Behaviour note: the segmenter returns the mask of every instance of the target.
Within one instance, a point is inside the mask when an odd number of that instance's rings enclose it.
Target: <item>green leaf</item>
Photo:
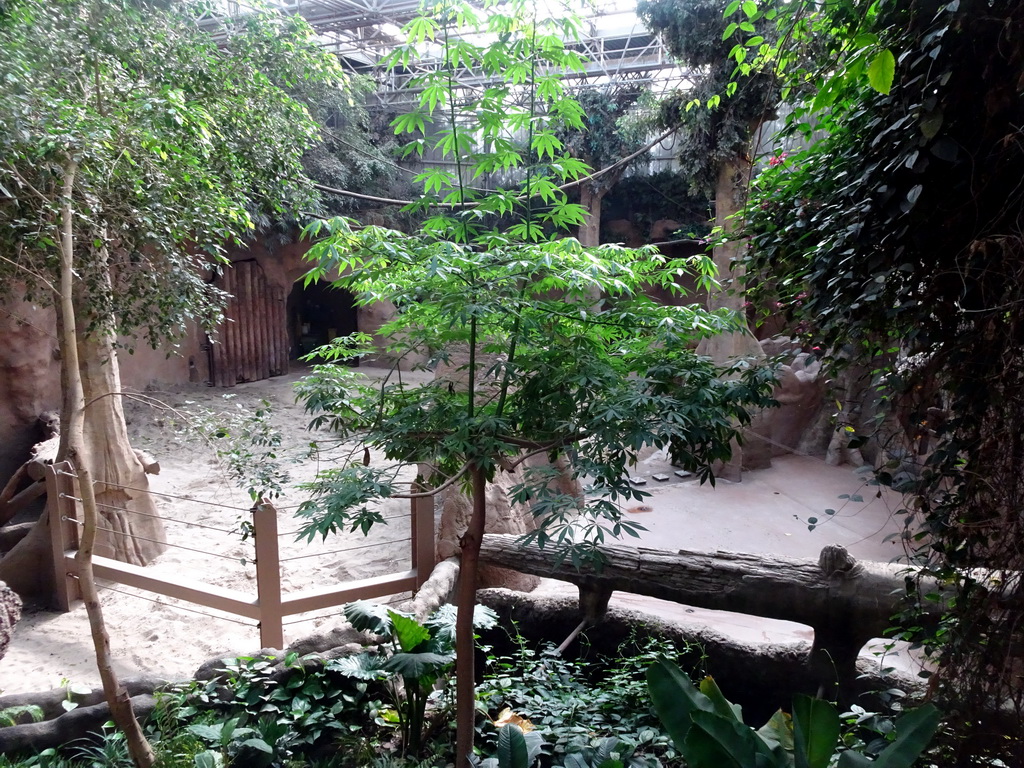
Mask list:
[[[207,749],[206,751],[196,754],[194,760],[194,764],[195,768],[221,768],[223,765],[223,758],[221,754]]]
[[[18,720],[26,715],[33,722],[41,722],[46,715],[40,706],[29,704],[23,704],[0,709],[0,727],[8,727],[16,725]]]
[[[871,87],[878,92],[886,95],[890,93],[894,79],[896,62],[893,53],[888,49],[883,49],[873,57],[868,67],[868,80]]]
[[[389,610],[388,614],[391,620],[394,635],[397,639],[402,650],[406,652],[412,652],[421,644],[430,639],[430,632],[426,627],[411,617]]]
[[[194,724],[187,727],[188,732],[194,735],[198,738],[206,742],[218,744],[221,742],[222,729],[221,725]]]
[[[735,14],[740,7],[741,3],[741,0],[732,0],[726,7],[723,13],[723,18],[727,18]]]
[[[942,714],[934,705],[927,704],[923,706],[907,712],[898,719],[895,724],[896,740],[879,754],[873,765],[877,768],[911,768],[917,759],[930,743],[939,726]]]
[[[712,676],[707,676],[701,680],[699,688],[700,692],[706,696],[712,703],[714,712],[724,717],[742,722],[742,710],[740,706],[732,703],[727,700]]]
[[[689,768],[754,768],[758,752],[756,743],[759,739],[750,728],[741,722],[708,712],[697,711],[692,714],[693,726],[689,732],[681,750]]]
[[[691,716],[696,711],[714,712],[714,706],[710,699],[696,688],[686,675],[673,664],[664,659],[659,659],[649,667],[646,674],[648,686],[654,708],[663,726],[677,748],[681,750],[693,723]]]
[[[777,745],[791,753],[794,747],[793,723],[790,715],[779,709],[772,716],[756,733],[762,739],[771,747]]]
[[[272,746],[262,739],[256,738],[252,738],[241,742],[240,746],[256,750],[268,754],[273,754],[274,751]]]
[[[758,12],[757,3],[752,0],[745,0],[742,4],[742,8],[745,15],[749,18],[754,18]]]
[[[800,694],[794,697],[792,718],[794,738],[794,755],[797,768],[827,768],[836,748],[840,733],[840,721],[838,713],[833,705],[826,701]]]
[[[388,608],[369,601],[360,600],[344,605],[343,613],[345,617],[357,631],[366,631],[377,635],[390,636],[392,632],[391,620],[390,616],[391,612]]]
[[[497,752],[499,767],[504,768],[529,768],[527,744],[523,732],[517,725],[508,724],[499,729],[498,736]]]
[[[442,647],[450,647],[454,644],[456,631],[457,613],[457,607],[446,603],[427,619],[425,625]],[[483,605],[475,605],[473,613],[473,623],[474,629],[489,629],[495,627],[498,621],[498,614],[492,609]]]
[[[841,753],[837,764],[837,768],[870,768],[873,766],[877,766],[876,762],[859,753],[847,750]]]
[[[362,680],[376,680],[385,676],[384,659],[379,655],[366,652],[342,657],[332,660],[329,664],[329,668],[346,676]]]
[[[396,653],[381,665],[385,671],[396,674],[406,679],[417,680],[427,675],[434,676],[453,662],[453,655],[424,652],[422,653]]]
[[[933,139],[938,133],[944,122],[944,113],[940,107],[936,107],[934,110],[927,112],[921,117],[920,124],[920,129],[923,135],[928,139]]]

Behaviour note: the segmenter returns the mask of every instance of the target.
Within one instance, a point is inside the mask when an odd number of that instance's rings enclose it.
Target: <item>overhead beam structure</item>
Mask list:
[[[396,107],[407,100],[407,87],[411,79],[438,66],[436,59],[413,62],[407,70],[387,72],[378,65],[381,59],[403,41],[401,27],[417,15],[421,6],[420,0],[280,0],[276,5],[284,12],[302,15],[313,28],[324,47],[336,54],[347,69],[374,77],[378,84],[377,95],[381,105]],[[687,74],[678,68],[657,36],[649,32],[635,14],[635,0],[594,0],[585,12],[580,40],[566,42],[568,46],[578,51],[587,63],[582,73],[566,73],[565,77],[578,87],[595,86],[635,89],[646,87],[659,94],[687,84]],[[201,24],[215,34],[223,34],[225,20],[252,12],[252,5],[245,0],[221,0],[220,12],[208,14]],[[462,72],[459,81],[468,88],[479,83],[473,72]]]

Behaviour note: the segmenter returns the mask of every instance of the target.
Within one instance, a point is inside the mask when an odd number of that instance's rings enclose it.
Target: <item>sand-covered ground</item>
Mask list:
[[[636,519],[649,529],[639,543],[664,549],[725,550],[814,558],[825,544],[844,544],[855,557],[888,562],[903,555],[901,543],[891,535],[900,529],[898,496],[866,485],[865,476],[848,467],[831,467],[815,457],[791,456],[776,458],[773,468],[745,474],[743,482],[701,486],[692,478],[680,478],[656,455],[648,455],[630,473],[646,478],[652,495]],[[131,401],[128,406],[129,429],[135,444],[160,460],[161,472],[150,480],[172,545],[150,568],[153,572],[256,594],[252,544],[234,532],[252,503],[208,445],[178,436],[172,423],[181,416]],[[261,646],[254,622],[117,585],[108,585],[101,593],[118,670],[122,675],[151,674],[186,679],[208,658],[255,651]],[[357,532],[306,545],[291,535],[281,536],[284,592],[293,592],[371,576],[410,569],[409,501],[394,501],[382,510],[388,524],[374,528],[368,538]],[[95,685],[98,680],[84,607],[68,613],[26,612],[5,658],[0,661],[0,689],[8,693],[47,689],[67,682]],[[197,409],[254,412],[265,399],[273,409],[272,423],[283,437],[280,449],[294,483],[311,480],[319,467],[331,465],[330,456],[310,457],[308,419],[295,399],[293,387],[299,373],[225,390],[198,386],[147,394],[182,412]],[[810,628],[746,616],[705,611],[634,596],[616,596],[615,600],[685,622],[711,622],[723,632],[747,641],[810,643]],[[288,644],[334,624],[341,609],[327,609],[284,626]],[[292,486],[273,503],[280,509],[279,529],[285,535],[300,527],[293,510],[306,496]],[[811,532],[806,521],[815,516],[826,522]],[[362,369],[368,375],[384,375],[383,369]]]
[[[409,570],[411,550],[408,501],[390,502],[381,510],[387,524],[375,527],[367,537],[358,532],[310,542],[297,542],[294,532],[305,521],[294,518],[295,508],[307,496],[293,485],[313,478],[318,468],[331,464],[332,455],[310,456],[309,443],[316,435],[307,431],[308,418],[295,400],[294,388],[299,372],[226,390],[197,385],[144,394],[173,409],[155,408],[138,400],[126,401],[126,416],[134,445],[157,457],[162,471],[149,482],[165,522],[170,547],[146,569],[167,579],[183,578],[256,595],[253,542],[241,540],[238,522],[249,517],[252,499],[232,478],[227,463],[216,456],[213,445],[177,429],[190,413],[221,411],[228,414],[251,413],[269,402],[272,426],[281,433],[282,443],[278,452],[291,483],[273,504],[278,508],[283,592],[296,592],[349,580]],[[215,656],[259,650],[259,631],[251,620],[115,584],[102,583],[101,597],[119,674],[155,674],[178,680],[190,677],[200,663]],[[46,689],[66,683],[97,684],[98,679],[85,609],[81,604],[68,614],[28,609],[0,666],[0,689],[7,693]],[[291,643],[336,620],[340,607],[285,619],[285,640]],[[384,370],[366,369],[367,375],[382,375]]]

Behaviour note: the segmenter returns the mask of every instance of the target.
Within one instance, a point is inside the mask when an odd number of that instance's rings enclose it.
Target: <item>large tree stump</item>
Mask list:
[[[836,685],[841,693],[852,689],[857,654],[870,639],[884,636],[893,615],[901,609],[908,590],[919,588],[904,566],[856,561],[837,544],[824,548],[818,561],[729,552],[669,551],[613,545],[601,548],[606,560],[598,571],[588,566],[579,571],[566,559],[559,559],[555,550],[521,545],[514,536],[485,535],[481,551],[481,562],[575,583],[580,588],[582,605],[593,621],[599,619],[600,606],[607,604],[606,596],[615,590],[654,597],[698,607],[803,623],[814,630],[815,638],[809,661],[830,698]],[[941,603],[928,603],[936,617],[942,609]],[[939,592],[938,585],[928,584],[927,591]]]

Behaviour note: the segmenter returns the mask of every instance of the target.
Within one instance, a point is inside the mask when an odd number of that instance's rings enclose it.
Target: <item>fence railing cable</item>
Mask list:
[[[282,626],[290,626],[301,623],[311,621],[333,618],[344,614],[344,610],[313,616],[306,616],[302,618],[282,622]],[[403,602],[407,602],[410,598],[407,595],[411,594],[407,592],[386,601],[375,600],[371,601],[378,605],[395,605]]]
[[[245,621],[227,616],[209,613],[175,603],[171,603],[148,597],[143,595],[114,588],[108,585],[98,585],[99,591],[109,591],[122,594],[176,610],[182,610],[216,620],[221,620],[237,624],[251,628],[256,628],[258,623]],[[75,574],[67,574],[72,578],[78,579],[79,577]]]
[[[96,531],[102,531],[125,537],[126,538],[135,539],[193,552],[207,556],[219,558],[237,562],[241,559],[237,556],[227,555],[201,550],[170,542],[149,538],[136,534],[132,534],[101,526],[96,526]],[[68,521],[80,526],[84,526],[84,521],[73,519],[65,515],[61,516],[61,520]]]
[[[209,525],[192,521],[183,520],[172,518],[162,515],[156,515],[112,505],[96,502],[98,507],[161,520],[165,522],[171,522],[214,531],[229,535],[236,535],[239,531]]]
[[[407,512],[390,515],[385,515],[380,518],[381,521],[385,521],[399,519],[409,519],[411,515]],[[280,538],[291,536],[295,536],[300,533],[300,529],[296,529],[294,530],[278,534]],[[281,510],[275,506],[275,509]]]
[[[154,491],[147,489],[142,489],[121,485],[107,481],[94,481],[94,485],[104,485],[109,487],[173,499],[185,501],[228,509],[243,512],[249,512],[251,507],[241,507],[183,496]]]
[[[331,555],[364,549],[372,547],[377,547],[389,544],[393,544],[411,541],[411,536],[406,538],[390,540],[334,550],[326,552],[320,552],[304,554],[281,559],[280,563],[290,562],[296,560],[305,559],[313,557],[323,557]]]
[[[111,528],[119,523],[108,515],[96,529],[106,534],[154,544],[236,563],[255,565],[256,598],[253,602],[249,592],[222,588],[204,582],[169,578],[158,569],[148,575],[108,558],[100,558],[105,581],[163,596],[158,599],[104,584],[103,589],[212,619],[230,622],[258,630],[264,647],[284,647],[283,626],[343,615],[342,604],[355,599],[373,599],[393,594],[385,605],[401,602],[424,582],[433,562],[433,514],[413,504],[409,512],[384,515],[382,520],[407,520],[391,532],[402,537],[373,542],[361,537],[350,540],[366,542],[322,552],[314,550],[282,559],[280,537],[296,537],[297,530],[278,534],[278,523],[282,512],[300,507],[301,503],[277,508],[271,501],[251,507],[217,503],[178,494],[160,492],[107,482],[111,488],[243,513],[252,520],[242,526],[251,535],[257,551],[229,555]],[[76,582],[78,566],[74,552],[81,538],[76,534],[84,525],[73,481],[80,478],[65,461],[47,468],[48,512],[58,603],[65,612],[82,596]],[[390,562],[375,560],[378,570],[395,567],[407,557],[411,567],[345,583],[335,588],[319,588],[283,595],[280,567],[288,561],[336,555],[383,547],[398,556]],[[228,535],[240,533],[236,529],[141,511],[101,502],[99,509],[127,513]],[[226,614],[212,613],[181,605],[182,601]],[[412,550],[403,555],[393,550],[409,542]],[[235,546],[220,546],[215,540],[207,545],[234,552]],[[329,610],[338,605],[334,613],[317,615],[316,610]],[[212,512],[203,519],[219,522]],[[285,623],[284,616],[301,616]]]

